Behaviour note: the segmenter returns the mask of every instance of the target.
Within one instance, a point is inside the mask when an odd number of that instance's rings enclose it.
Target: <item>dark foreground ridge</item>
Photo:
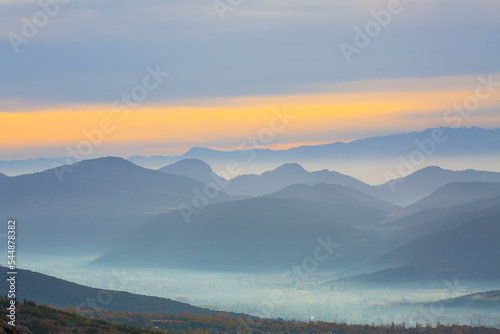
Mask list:
[[[0,333],[91,333],[95,334],[148,333],[220,334],[225,333],[325,333],[412,334],[416,333],[443,334],[495,334],[500,333],[499,329],[480,327],[461,326],[457,325],[447,326],[439,324],[435,327],[419,325],[415,328],[405,328],[404,324],[400,325],[352,325],[321,322],[299,322],[280,319],[252,319],[244,315],[236,316],[226,313],[199,316],[185,314],[175,315],[144,313],[98,311],[94,308],[68,308],[58,309],[47,306],[42,306],[30,301],[24,301],[18,304],[18,327],[14,329],[4,325],[6,316],[2,316],[2,325]],[[9,301],[0,296],[0,312],[5,315]]]
[[[94,307],[101,310],[106,310],[114,312],[137,312],[174,314],[185,313],[200,315],[213,315],[218,312],[207,309],[176,301],[166,298],[155,297],[129,293],[124,291],[103,290],[81,285],[50,276],[28,270],[17,269],[18,274],[17,279],[18,292],[17,296],[20,300],[24,299],[31,300],[39,304],[50,305],[56,307],[66,307],[70,306],[79,307]],[[0,281],[0,288],[4,291],[8,291],[6,286],[7,282]],[[4,267],[0,267],[0,275],[6,276],[7,269]],[[99,303],[99,300],[105,300],[105,303]]]

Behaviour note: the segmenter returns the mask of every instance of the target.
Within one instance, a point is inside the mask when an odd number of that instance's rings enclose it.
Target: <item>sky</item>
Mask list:
[[[302,145],[352,140],[380,135],[416,131],[438,126],[465,126],[500,127],[500,2],[495,0],[466,1],[462,0],[348,0],[195,0],[189,1],[119,0],[57,0],[23,1],[0,0],[0,160],[66,156],[68,147],[75,147],[83,141],[92,141],[92,156],[174,155],[196,146],[226,150],[235,149],[246,138],[267,129],[274,131],[273,139],[266,147],[280,149]],[[272,127],[273,118],[284,111],[293,117],[282,127]],[[458,112],[465,103],[469,111],[465,115]],[[451,115],[460,116],[460,122],[453,121]]]

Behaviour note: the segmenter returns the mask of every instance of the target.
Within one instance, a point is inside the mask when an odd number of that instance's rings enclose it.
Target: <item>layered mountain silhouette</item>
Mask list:
[[[223,184],[228,181],[215,174],[210,166],[204,162],[198,159],[184,159],[177,162],[159,169],[160,171],[176,175],[186,176],[206,184],[216,182],[216,184]]]
[[[451,208],[429,209],[425,209],[392,221],[384,225],[386,227],[390,229],[403,229],[414,226],[416,228],[421,228],[421,226],[428,225],[436,226],[440,224],[432,222],[437,221],[446,216],[451,217],[463,217],[469,213],[476,212],[496,206],[500,204],[500,196],[498,196],[493,198],[484,200],[478,200],[459,205]]]
[[[500,139],[500,129],[487,129],[475,127],[467,128],[449,128],[444,127],[435,129],[427,129],[423,131],[355,140],[348,143],[339,142],[328,144],[302,146],[285,150],[275,150],[258,149],[258,160],[275,162],[282,161],[304,161],[317,159],[324,160],[326,156],[330,159],[351,159],[355,160],[361,158],[386,158],[390,156],[408,155],[418,147],[416,141],[423,143],[427,140],[433,138],[433,133],[440,130],[442,142],[438,143],[439,147],[432,153],[438,155],[496,154],[500,153],[499,143]],[[211,165],[219,160],[231,161],[230,160],[242,161],[250,156],[240,151],[219,151],[206,148],[196,147],[177,157],[165,157],[166,161],[162,163],[161,157],[144,158],[140,156],[130,157],[131,161],[140,164],[147,164],[149,159],[157,165],[150,168],[159,168],[172,162],[172,158],[179,159],[199,159],[205,161]]]
[[[436,220],[468,212],[458,208],[454,212],[452,206],[475,206],[467,201],[491,200],[500,195],[500,183],[475,181],[479,179],[496,179],[499,173],[471,171],[458,172],[429,167],[407,176],[395,193],[402,198],[409,192],[406,198],[421,196],[432,189],[431,184],[437,189],[406,209],[383,199],[388,190],[380,186],[371,186],[346,175],[330,171],[308,172],[298,164],[286,164],[274,170],[258,175],[237,176],[202,208],[193,206],[195,197],[202,193],[206,183],[217,182],[210,166],[199,160],[184,160],[157,171],[139,167],[124,159],[111,157],[85,161],[72,165],[61,180],[56,169],[38,173],[0,179],[0,192],[5,199],[0,205],[5,218],[16,217],[23,222],[19,231],[35,250],[48,252],[52,249],[83,249],[91,244],[98,250],[111,249],[110,253],[97,262],[129,261],[127,257],[133,249],[134,242],[130,242],[123,249],[112,244],[123,238],[136,239],[141,230],[148,232],[141,236],[152,248],[143,251],[155,254],[149,257],[151,266],[155,265],[194,268],[198,266],[226,269],[235,267],[255,269],[259,267],[277,269],[299,260],[314,248],[317,237],[334,236],[343,246],[329,268],[346,268],[374,258],[405,242],[424,235],[440,224]],[[248,195],[266,194],[256,199],[237,200],[223,192],[232,189]],[[452,182],[438,189],[447,179],[474,180],[474,182]],[[406,212],[417,212],[412,216],[389,222]],[[418,191],[408,187],[413,184],[426,184]],[[178,257],[163,257],[164,254],[185,254]],[[475,209],[485,208],[485,203],[476,205]],[[188,254],[191,249],[199,249],[199,253]],[[248,236],[250,230],[252,238],[241,240],[242,236]],[[433,177],[440,179],[433,182],[424,181]],[[135,265],[132,257],[129,265]]]
[[[289,269],[293,264],[299,264],[307,257],[313,256],[315,248],[321,245],[318,238],[324,242],[328,239],[339,245],[317,270],[329,270],[346,267],[382,253],[390,248],[382,239],[383,233],[376,229],[366,229],[365,226],[373,226],[386,219],[388,212],[347,196],[340,205],[329,202],[313,202],[292,198],[256,198],[213,205],[202,210],[187,224],[180,212],[167,213],[152,219],[130,234],[121,244],[114,248],[107,254],[94,262],[99,265],[124,265],[138,267],[167,267],[194,269],[260,271],[265,270],[276,271]]]
[[[128,159],[134,163],[147,168],[158,169],[184,159],[198,159],[206,162],[215,168],[216,173],[224,169],[228,162],[235,161],[246,170],[254,170],[257,165],[258,173],[286,163],[299,163],[305,166],[330,166],[348,161],[369,165],[372,161],[394,161],[397,166],[399,157],[407,157],[416,150],[426,150],[426,154],[435,158],[463,157],[468,156],[478,158],[484,156],[495,158],[500,154],[500,129],[488,129],[473,127],[471,128],[446,128],[428,129],[418,132],[375,137],[357,140],[347,143],[339,142],[321,145],[309,145],[283,150],[252,149],[246,150],[238,150],[230,152],[194,147],[184,154],[176,156],[155,156],[151,157],[135,156]],[[45,159],[45,158],[18,161],[0,161],[0,171],[9,175],[16,175],[35,172],[53,168],[55,164],[64,164],[67,159],[59,158]],[[429,144],[435,133],[440,134],[440,143]],[[491,180],[479,180],[487,182]]]
[[[306,171],[303,167],[295,163],[287,163],[271,171],[265,172],[259,175],[244,175],[238,176],[230,180],[229,184],[224,190],[232,195],[237,195],[260,196],[270,194],[293,184],[303,184],[314,185],[320,183],[329,183],[342,185],[356,189],[366,190],[370,186],[352,177],[333,171],[326,170],[311,172]]]
[[[436,281],[445,279],[452,280],[458,277],[462,280],[499,281],[500,255],[500,248],[498,244],[498,237],[500,233],[500,204],[487,209],[463,215],[447,216],[433,221],[427,233],[394,249],[364,265],[366,271],[376,268],[387,268],[367,274],[356,275],[339,280],[353,283],[370,284],[391,284],[395,282],[405,282]],[[414,227],[408,229],[413,232]],[[410,233],[407,229],[406,234]]]
[[[419,210],[435,208],[447,208],[460,205],[477,200],[488,199],[500,196],[500,183],[484,182],[452,182],[443,186],[431,194],[409,206],[408,209],[417,211]]]
[[[149,267],[259,272],[287,270],[311,257],[319,246],[332,251],[318,265],[317,272],[344,273],[355,281],[370,282],[392,277],[397,280],[436,280],[456,275],[470,279],[493,280],[498,273],[498,228],[500,201],[500,173],[470,170],[452,171],[433,166],[424,168],[405,177],[375,187],[335,171],[323,170],[310,172],[297,163],[286,163],[275,169],[259,174],[240,175],[228,181],[215,174],[210,165],[199,159],[184,159],[157,170],[146,169],[121,158],[108,157],[82,161],[73,165],[12,177],[0,176],[0,211],[4,220],[14,217],[19,220],[19,238],[22,249],[43,254],[82,252],[87,255],[104,254],[91,264],[102,266]],[[207,195],[207,184],[215,184],[220,187],[215,195]],[[369,141],[356,144],[367,148]],[[377,143],[393,140],[378,138]]]
[[[279,165],[289,162],[295,162],[303,164],[314,162],[322,163],[336,161],[361,161],[387,159],[396,159],[400,156],[407,157],[414,151],[423,145],[427,145],[433,157],[469,156],[477,156],[481,155],[496,156],[500,153],[500,129],[487,129],[475,127],[467,128],[443,128],[429,129],[419,132],[374,137],[352,141],[348,143],[338,142],[320,145],[309,145],[283,150],[253,149],[253,152],[242,150],[229,152],[197,147],[191,149],[181,156],[163,157],[156,156],[151,158],[136,156],[129,158],[134,163],[151,168],[159,168],[182,159],[199,159],[206,162],[212,166],[218,166],[222,168],[228,161],[237,161],[243,166],[248,166],[249,157],[255,156],[251,164],[270,164]],[[429,142],[437,132],[440,143],[434,143],[434,148]]]
[[[500,182],[500,173],[470,170],[460,171],[446,170],[436,166],[427,167],[417,171],[405,177],[394,180],[378,186],[372,186],[349,176],[333,171],[325,170],[309,172],[297,163],[287,163],[273,170],[265,172],[259,175],[255,174],[241,175],[228,181],[216,175],[210,166],[201,160],[193,159],[186,159],[160,169],[171,173],[188,177],[201,182],[215,184],[223,191],[231,195],[248,196],[259,196],[268,195],[295,184],[317,185],[321,183],[341,185],[393,204],[397,206],[406,206],[420,200],[436,191],[443,186],[453,182]],[[473,196],[468,201],[467,194],[464,194],[464,200],[455,204],[450,202],[450,206],[456,205],[470,201],[494,196],[484,195],[487,197]],[[418,209],[423,209],[427,207],[410,207],[411,210]]]
[[[471,170],[459,171],[446,170],[436,166],[431,166],[419,170],[405,177],[393,180],[383,185],[377,186],[372,194],[376,194],[383,199],[404,206],[417,201],[430,194],[449,183],[454,182],[500,182],[500,173],[496,172],[491,172]]]
[[[124,159],[110,157],[84,161],[64,168],[65,174],[60,178],[61,169],[53,169],[38,173],[0,179],[0,195],[2,199],[0,207],[4,219],[15,217],[23,222],[19,230],[28,247],[64,247],[77,248],[83,237],[93,244],[103,246],[127,232],[129,228],[139,225],[153,215],[177,209],[180,204],[190,205],[196,193],[195,189],[203,190],[204,184],[185,177],[142,168]],[[221,192],[213,201],[220,202],[232,199],[227,195]],[[51,240],[58,240],[55,244],[44,240],[43,235]]]
[[[16,160],[0,161],[0,171],[10,176],[13,176],[38,172],[44,171],[53,168],[57,166],[71,164],[67,161],[75,162],[82,159],[69,158],[71,159],[55,158],[38,158],[36,159]]]
[[[338,184],[327,184],[322,183],[314,185],[298,184],[292,185],[272,194],[265,196],[272,198],[292,198],[321,203],[328,203],[342,207],[361,210],[367,207],[373,211],[378,209],[390,212],[401,210],[403,209],[398,206],[369,195],[357,190]]]

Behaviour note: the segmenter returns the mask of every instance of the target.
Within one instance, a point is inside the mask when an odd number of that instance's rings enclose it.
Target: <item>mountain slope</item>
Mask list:
[[[170,314],[178,314],[182,312],[199,315],[209,314],[216,314],[217,312],[165,298],[152,297],[120,291],[98,289],[81,285],[50,276],[28,270],[17,269],[18,274],[16,278],[16,292],[18,300],[26,299],[37,303],[60,307],[74,306],[75,307],[96,307],[101,310],[106,309],[115,312],[156,312]],[[0,281],[0,288],[4,291],[8,291],[7,282],[5,279]],[[7,277],[7,268],[0,266],[0,273],[3,277]]]
[[[384,219],[384,215],[372,207],[372,214],[329,203],[323,205],[294,199],[266,198],[254,198],[245,200],[212,205],[191,218],[191,224],[186,224],[180,212],[171,212],[152,219],[133,232],[119,245],[115,247],[107,254],[95,261],[95,264],[109,266],[119,265],[141,267],[182,268],[239,271],[285,270],[311,256],[318,245],[318,238],[325,240],[331,237],[331,242],[343,244],[337,251],[323,263],[320,270],[349,266],[386,251],[389,245],[380,241],[379,231],[355,227],[362,225],[373,224],[376,219]]]
[[[25,201],[45,200],[62,201],[80,198],[95,199],[96,205],[101,199],[106,198],[106,208],[119,202],[115,197],[135,205],[132,207],[124,205],[121,209],[136,211],[136,207],[143,205],[152,209],[160,203],[147,204],[154,195],[163,194],[163,206],[174,205],[180,203],[182,199],[190,196],[193,188],[203,186],[199,183],[190,179],[176,175],[172,175],[142,168],[120,158],[110,157],[83,161],[75,165],[70,166],[71,172],[65,174],[62,181],[58,180],[56,168],[41,173],[29,174],[9,178],[0,182],[0,193],[8,194],[1,206],[11,207],[18,205],[19,201],[23,201],[22,206],[26,205]]]
[[[235,195],[261,196],[273,193],[293,184],[303,184],[314,185],[322,183],[331,184],[336,184],[357,190],[371,196],[398,206],[405,206],[419,200],[451,182],[500,182],[500,173],[470,170],[458,171],[446,170],[436,166],[427,167],[419,170],[405,177],[377,186],[371,186],[349,176],[332,171],[325,170],[312,172],[308,172],[298,164],[289,163],[281,166],[271,171],[265,172],[260,175],[241,175],[231,180],[224,190],[230,194]],[[481,199],[481,197],[474,197],[470,200]]]
[[[58,177],[58,169],[48,170],[44,172],[0,179],[0,211],[3,219],[15,217],[24,223],[18,231],[22,236],[19,242],[25,242],[26,246],[41,251],[47,248],[55,249],[56,245],[48,240],[54,241],[61,247],[68,246],[67,250],[74,250],[80,247],[89,249],[89,243],[101,249],[127,232],[129,228],[139,225],[153,215],[175,209],[181,204],[191,205],[196,194],[195,189],[203,190],[204,185],[197,181],[184,177],[138,167],[125,159],[109,157],[92,160],[87,160],[68,167],[70,172],[65,173],[61,183]],[[229,196],[222,193],[213,200],[218,201],[230,200]]]
[[[430,224],[434,226],[441,225],[435,221],[447,216],[464,216],[465,213],[476,212],[495,207],[500,205],[500,196],[492,198],[472,201],[455,207],[434,209],[425,209],[399,219],[390,222],[384,225],[386,227],[392,229],[403,229],[416,226]],[[430,223],[434,221],[436,223]]]
[[[122,324],[112,324],[97,318],[85,317],[78,315],[73,312],[63,311],[50,306],[39,305],[31,301],[28,301],[17,304],[17,313],[23,315],[16,320],[16,327],[9,326],[3,318],[0,318],[0,334],[65,333],[82,333],[105,334],[140,334],[151,333],[151,330],[145,330],[139,327],[125,326]],[[10,305],[10,300],[2,296],[0,299],[0,312],[7,315],[10,311],[7,309]]]
[[[296,184],[287,187],[275,193],[265,196],[272,198],[292,198],[321,203],[330,203],[346,207],[356,208],[357,210],[368,209],[375,211],[374,209],[389,211],[387,212],[401,210],[401,208],[397,206],[374,197],[357,190],[347,187],[335,184],[318,184],[314,185]]]
[[[409,244],[414,241],[434,235],[443,233],[447,233],[457,227],[474,219],[489,215],[500,214],[500,197],[490,200],[475,201],[461,206],[448,209],[438,209],[424,210],[410,216],[387,223],[383,224],[385,235],[385,240],[393,246],[392,251]],[[362,264],[343,273],[342,276],[350,276],[356,274],[364,274],[387,269],[396,266],[407,264],[403,256],[398,261],[384,259],[385,254],[377,258]]]
[[[500,309],[500,290],[493,290],[491,291],[481,292],[462,296],[453,298],[449,298],[441,301],[449,307],[465,307],[477,309]]]
[[[210,166],[204,162],[200,160],[196,159],[184,159],[179,161],[161,168],[158,170],[160,171],[172,174],[177,175],[185,176],[198,181],[206,184],[208,183],[225,184],[227,181],[215,174]]]
[[[17,160],[0,161],[0,171],[10,176],[15,176],[19,175],[39,172],[54,168],[55,166],[66,165],[68,164],[67,159],[63,158],[39,158],[35,159]],[[76,159],[72,158],[72,162],[76,162]]]
[[[500,249],[498,242],[500,235],[500,206],[493,209],[484,210],[484,214],[469,220],[450,229],[433,232],[399,247],[385,254],[370,262],[373,265],[389,268],[367,274],[358,275],[346,278],[347,281],[355,282],[391,284],[391,282],[410,282],[459,278],[461,280],[498,281],[500,276]]]
[[[223,189],[229,194],[237,195],[260,196],[270,194],[293,184],[303,184],[314,185],[320,183],[334,183],[361,190],[369,188],[370,186],[352,177],[333,171],[323,170],[321,171],[309,172],[297,163],[287,163],[271,171],[265,172],[259,175],[250,174],[238,176],[230,180],[229,185]]]
[[[403,178],[392,180],[382,185],[376,186],[366,192],[370,194],[390,202],[403,206],[409,205],[429,195],[441,187],[452,182],[500,182],[500,173],[496,172],[491,172],[471,170],[457,171],[448,170],[435,166],[430,166],[419,170]]]
[[[500,234],[500,220],[494,221],[500,217],[500,207],[496,207],[493,214],[485,215],[471,219],[464,223],[449,230],[442,229],[424,236],[418,239],[400,247],[380,257],[375,261],[389,263],[392,265],[398,265],[431,262],[440,262],[444,264],[451,264],[460,262],[465,263],[466,259],[473,257],[475,261],[479,262],[493,258],[496,261],[500,261],[500,258],[495,259],[495,255],[500,255],[500,249],[496,241]],[[490,213],[490,210],[484,210],[483,213]],[[496,269],[500,270],[500,266]]]
[[[476,200],[489,199],[500,196],[500,183],[486,182],[454,182],[445,185],[426,197],[407,207],[407,209],[415,211],[436,208],[448,208],[461,205]]]

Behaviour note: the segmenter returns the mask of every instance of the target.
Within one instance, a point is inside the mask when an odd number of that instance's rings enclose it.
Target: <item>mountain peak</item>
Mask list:
[[[438,166],[427,166],[417,171],[416,173],[433,173],[446,171],[446,170]]]
[[[76,168],[88,168],[88,167],[92,168],[96,167],[105,168],[114,168],[120,166],[126,166],[128,167],[133,166],[137,166],[124,158],[109,156],[108,157],[104,157],[93,159],[83,160],[72,165]]]
[[[164,172],[182,171],[188,169],[200,173],[207,173],[212,172],[212,168],[205,162],[201,160],[192,158],[184,159],[178,161],[174,163],[161,168],[160,170]]]
[[[189,178],[205,183],[212,182],[214,178],[218,178],[214,173],[210,165],[203,161],[198,159],[189,158],[189,159],[180,160],[172,164],[166,166],[159,169],[159,171],[167,173],[189,177]]]
[[[298,173],[308,172],[299,164],[297,163],[286,163],[276,168],[273,172]]]
[[[92,178],[98,175],[109,175],[114,177],[120,175],[129,173],[135,170],[141,170],[144,169],[127,160],[122,158],[109,156],[110,157],[105,157],[80,161],[73,164],[68,167],[58,167],[63,169],[64,173],[68,170],[63,168],[70,168],[68,169],[72,171],[66,176],[75,175],[73,176],[79,175],[79,177]],[[56,173],[54,174],[59,174],[55,167]]]
[[[214,151],[213,149],[200,147],[191,147],[187,152],[180,156],[184,159],[186,159],[189,157],[197,157]]]

